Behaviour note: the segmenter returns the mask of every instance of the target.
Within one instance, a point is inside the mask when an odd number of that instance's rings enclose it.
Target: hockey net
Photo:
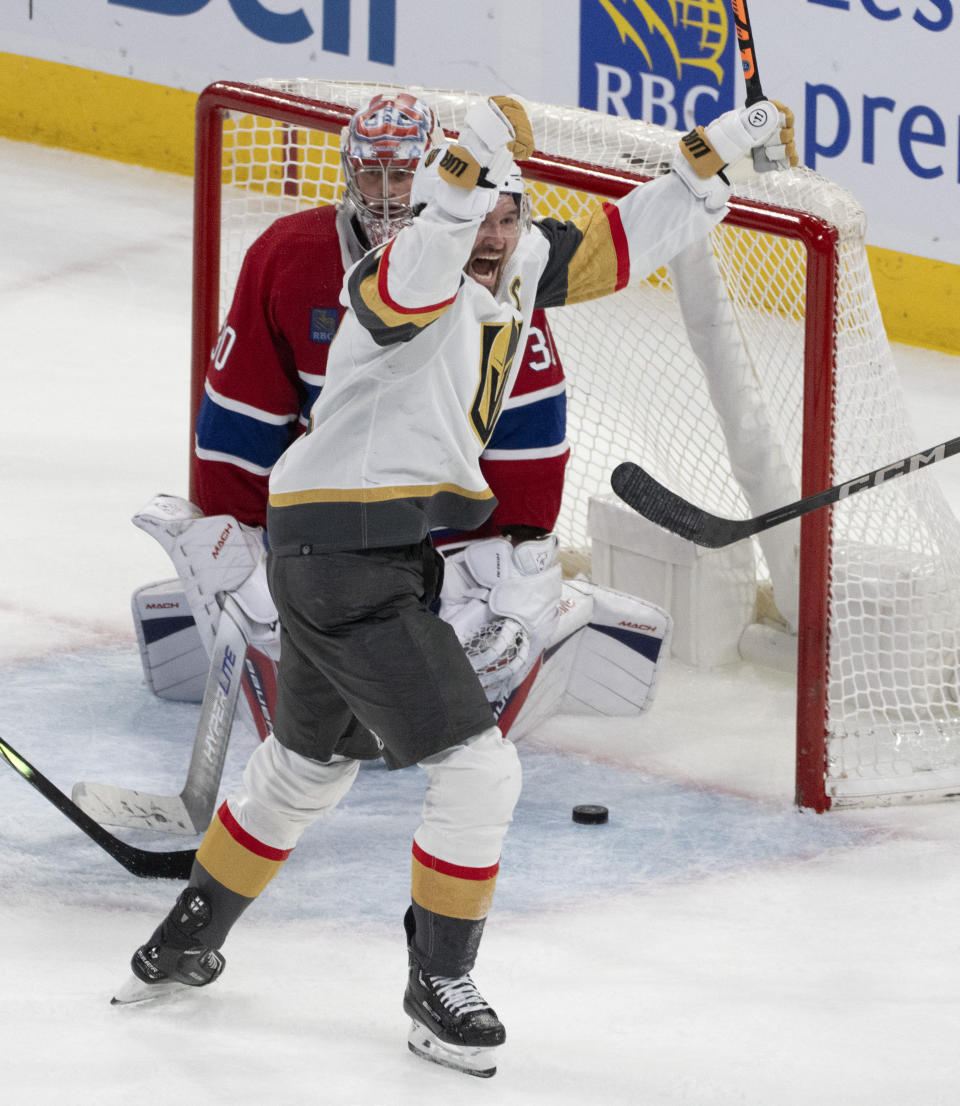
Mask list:
[[[558,533],[565,548],[589,562],[588,507],[592,496],[609,496],[609,473],[623,459],[636,459],[663,483],[708,510],[733,517],[753,515],[876,468],[916,450],[870,277],[862,211],[848,193],[805,168],[783,173],[752,174],[737,182],[729,216],[702,249],[693,249],[670,268],[602,300],[549,312],[568,383],[568,435],[572,451]],[[759,611],[776,618],[778,604],[798,627],[797,800],[812,809],[944,798],[960,790],[960,712],[957,665],[960,630],[960,529],[931,474],[923,470],[767,533],[735,585],[774,602]],[[206,368],[247,247],[275,218],[307,206],[336,202],[342,193],[338,133],[357,107],[388,86],[303,79],[213,85],[200,96],[197,128],[192,428]],[[668,169],[679,134],[653,125],[566,107],[530,104],[537,152],[523,168],[534,196],[535,215],[571,218]],[[445,130],[458,130],[473,93],[415,89],[437,112]]]

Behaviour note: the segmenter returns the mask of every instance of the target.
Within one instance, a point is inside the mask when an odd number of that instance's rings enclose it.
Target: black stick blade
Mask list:
[[[158,852],[137,848],[114,836],[87,814],[11,746],[0,739],[0,756],[21,776],[108,854],[133,875],[144,878],[166,878],[188,880],[196,850]]]
[[[707,548],[718,548],[749,536],[751,531],[749,523],[726,519],[713,515],[694,505],[661,484],[636,463],[627,461],[618,465],[611,476],[611,488],[623,502],[654,523],[685,539]]]
[[[875,469],[860,476],[748,519],[728,519],[702,510],[660,484],[636,463],[627,461],[618,465],[611,477],[611,485],[616,494],[629,506],[658,525],[701,546],[718,548],[752,536],[843,500],[851,495],[876,487],[902,475],[910,474],[960,452],[960,436]]]

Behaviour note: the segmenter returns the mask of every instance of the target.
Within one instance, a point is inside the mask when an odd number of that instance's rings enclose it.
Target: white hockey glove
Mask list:
[[[412,186],[410,203],[413,207],[433,201],[448,215],[460,221],[484,217],[496,205],[500,190],[514,167],[514,157],[522,159],[533,153],[533,134],[525,109],[519,102],[507,97],[493,97],[473,104],[468,110],[458,140],[430,150],[417,167]]]
[[[134,524],[153,536],[167,551],[179,576],[204,647],[210,656],[220,615],[219,594],[231,593],[254,627],[251,641],[269,654],[278,642],[277,613],[266,585],[263,537],[261,529],[240,524],[233,516],[222,515],[206,517],[190,502],[178,496],[157,495],[133,517]]]
[[[789,109],[774,101],[760,101],[746,108],[725,112],[706,127],[699,126],[681,139],[679,153],[674,159],[673,170],[698,198],[704,199],[709,210],[715,210],[724,204],[729,193],[728,181],[721,175],[727,166],[734,165],[752,150],[759,150],[763,156],[755,157],[756,168],[764,169],[784,169],[798,163],[794,142],[793,115]]]
[[[495,711],[499,711],[530,670],[555,630],[562,590],[562,572],[557,560],[558,540],[552,535],[521,543],[515,547],[504,537],[475,542],[447,559],[439,615],[452,625]]]
[[[784,170],[799,165],[799,159],[795,144],[795,134],[794,115],[791,109],[778,101],[769,101],[778,112],[779,130],[774,130],[773,134],[762,144],[752,148],[754,167],[759,172]]]

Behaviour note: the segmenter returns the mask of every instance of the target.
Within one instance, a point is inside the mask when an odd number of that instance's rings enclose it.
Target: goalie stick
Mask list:
[[[698,545],[710,548],[720,548],[844,499],[854,494],[960,453],[960,436],[938,445],[883,466],[838,485],[749,519],[737,520],[714,515],[694,505],[662,485],[635,462],[622,462],[611,475],[611,486],[621,500],[652,522]]]
[[[9,765],[107,853],[133,875],[144,878],[188,879],[195,854],[194,850],[159,852],[141,849],[122,841],[106,830],[85,812],[6,742],[0,740],[0,753]]]
[[[153,794],[107,784],[80,782],[74,786],[72,796],[75,803],[100,824],[133,827],[190,835],[203,833],[212,818],[240,690],[249,640],[248,622],[235,601],[228,594],[224,599],[217,631],[187,778],[181,793],[173,796]]]

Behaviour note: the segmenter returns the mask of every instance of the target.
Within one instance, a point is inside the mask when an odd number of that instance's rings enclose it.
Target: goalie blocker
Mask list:
[[[241,715],[262,740],[270,730],[276,689],[276,662],[280,654],[276,610],[269,595],[264,572],[265,553],[261,532],[226,515],[204,517],[197,507],[179,496],[156,495],[133,517],[133,523],[155,538],[170,555],[179,579],[150,584],[133,592],[132,613],[146,683],[158,697],[187,702],[201,702],[218,627],[223,595],[231,595],[245,617],[248,637],[242,680]]]
[[[153,536],[165,548],[178,572],[180,589],[169,583],[138,590],[133,599],[134,618],[148,685],[168,698],[200,699],[202,704],[186,781],[178,795],[157,794],[93,781],[76,783],[71,796],[79,808],[101,824],[129,826],[187,834],[203,833],[212,817],[238,703],[244,706],[255,730],[263,740],[272,728],[272,706],[276,696],[276,660],[279,654],[276,614],[266,586],[262,534],[229,516],[204,517],[194,505],[177,496],[157,495],[133,518],[134,524]]]

